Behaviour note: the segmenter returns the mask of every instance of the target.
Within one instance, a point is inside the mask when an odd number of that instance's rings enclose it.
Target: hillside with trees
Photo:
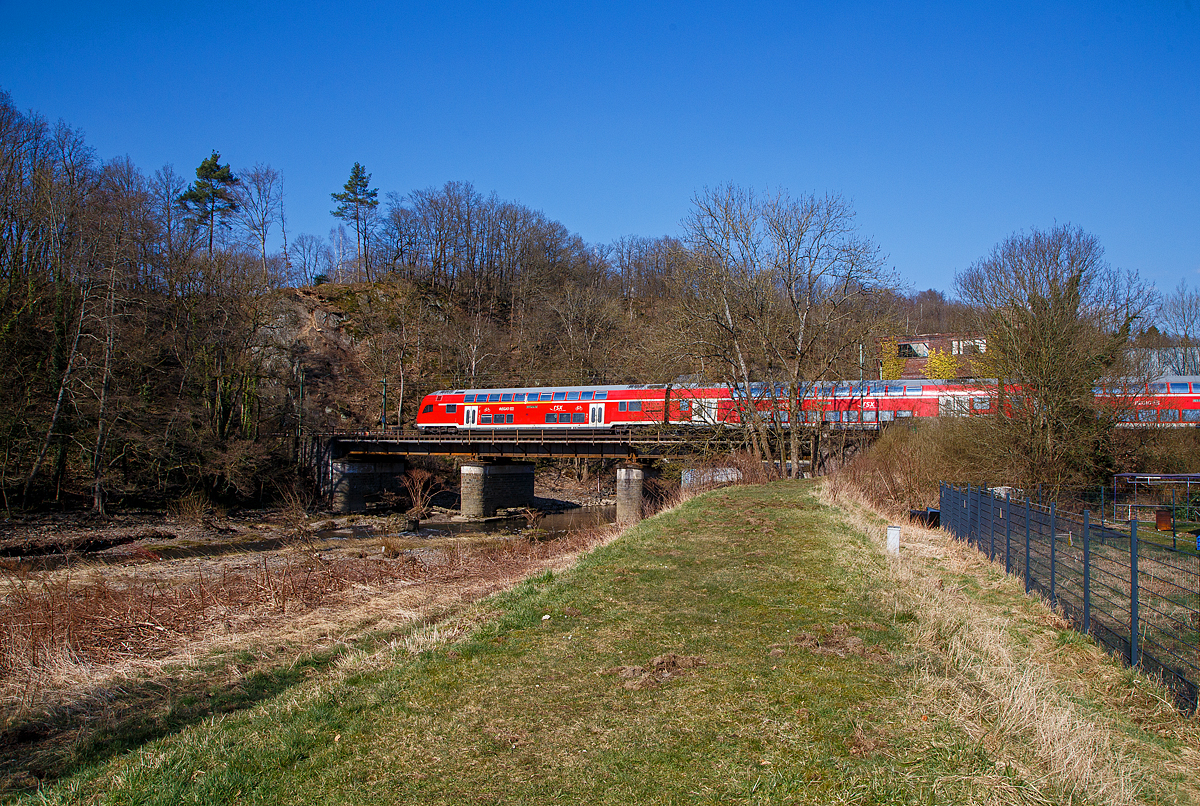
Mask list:
[[[214,498],[252,502],[276,497],[295,466],[295,435],[307,430],[411,425],[419,396],[439,388],[574,383],[668,383],[685,376],[727,383],[756,383],[791,400],[792,420],[808,382],[859,375],[865,348],[867,376],[873,374],[875,345],[890,334],[946,331],[980,321],[978,299],[950,300],[935,290],[907,294],[887,264],[883,247],[860,234],[850,202],[835,194],[760,194],[731,184],[697,191],[678,237],[624,237],[606,245],[589,243],[546,214],[458,181],[405,193],[380,192],[366,167],[355,162],[343,187],[330,192],[332,230],[328,237],[288,231],[282,174],[268,165],[230,166],[215,149],[185,173],[167,165],[147,173],[126,158],[101,160],[78,130],[18,109],[0,93],[0,490],[4,508],[86,506],[102,513],[112,502],[164,502],[197,489]],[[775,424],[755,420],[746,447],[765,458],[799,458],[798,436],[768,433]],[[1182,323],[1184,347],[1196,337],[1184,302],[1170,321]],[[1144,322],[1144,316],[1113,330],[1112,350]]]

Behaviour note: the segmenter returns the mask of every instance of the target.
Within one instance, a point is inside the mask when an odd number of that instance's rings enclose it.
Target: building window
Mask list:
[[[901,343],[897,345],[897,355],[901,358],[924,358],[928,357],[929,351],[929,347],[927,343],[921,342],[914,342],[912,343]]]

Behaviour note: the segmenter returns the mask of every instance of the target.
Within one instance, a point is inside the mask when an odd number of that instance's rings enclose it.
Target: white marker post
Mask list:
[[[900,526],[889,525],[887,528],[887,553],[894,555],[899,555],[900,535],[901,530]]]

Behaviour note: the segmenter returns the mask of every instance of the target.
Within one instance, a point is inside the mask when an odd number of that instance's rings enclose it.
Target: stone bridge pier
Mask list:
[[[616,513],[617,523],[621,525],[630,525],[636,523],[642,519],[643,509],[643,494],[644,470],[641,465],[631,463],[617,467],[616,496]]]
[[[338,513],[357,513],[366,511],[366,500],[370,496],[385,492],[403,492],[402,477],[407,469],[407,463],[400,459],[390,459],[383,461],[329,461],[329,496],[331,510]]]
[[[534,501],[534,463],[528,462],[493,461],[477,461],[463,462],[460,470],[461,492],[460,512],[463,517],[473,519],[490,517],[496,514],[497,509],[507,507],[531,507]]]

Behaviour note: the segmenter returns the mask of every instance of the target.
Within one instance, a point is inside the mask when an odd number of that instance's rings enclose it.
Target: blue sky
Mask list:
[[[952,289],[954,275],[1014,231],[1069,222],[1099,236],[1110,260],[1169,290],[1183,278],[1200,286],[1200,2],[968,3],[434,3],[60,3],[51,5],[0,0],[0,84],[18,106],[81,128],[102,159],[127,154],[147,173],[169,162],[185,177],[215,148],[237,170],[262,161],[284,172],[290,233],[327,234],[334,221],[329,193],[341,189],[355,160],[363,163],[384,195],[466,179],[480,189],[540,210],[591,242],[606,243],[622,235],[677,235],[694,193],[727,180],[756,188],[840,193],[852,201],[863,233],[874,238],[912,289]]]

